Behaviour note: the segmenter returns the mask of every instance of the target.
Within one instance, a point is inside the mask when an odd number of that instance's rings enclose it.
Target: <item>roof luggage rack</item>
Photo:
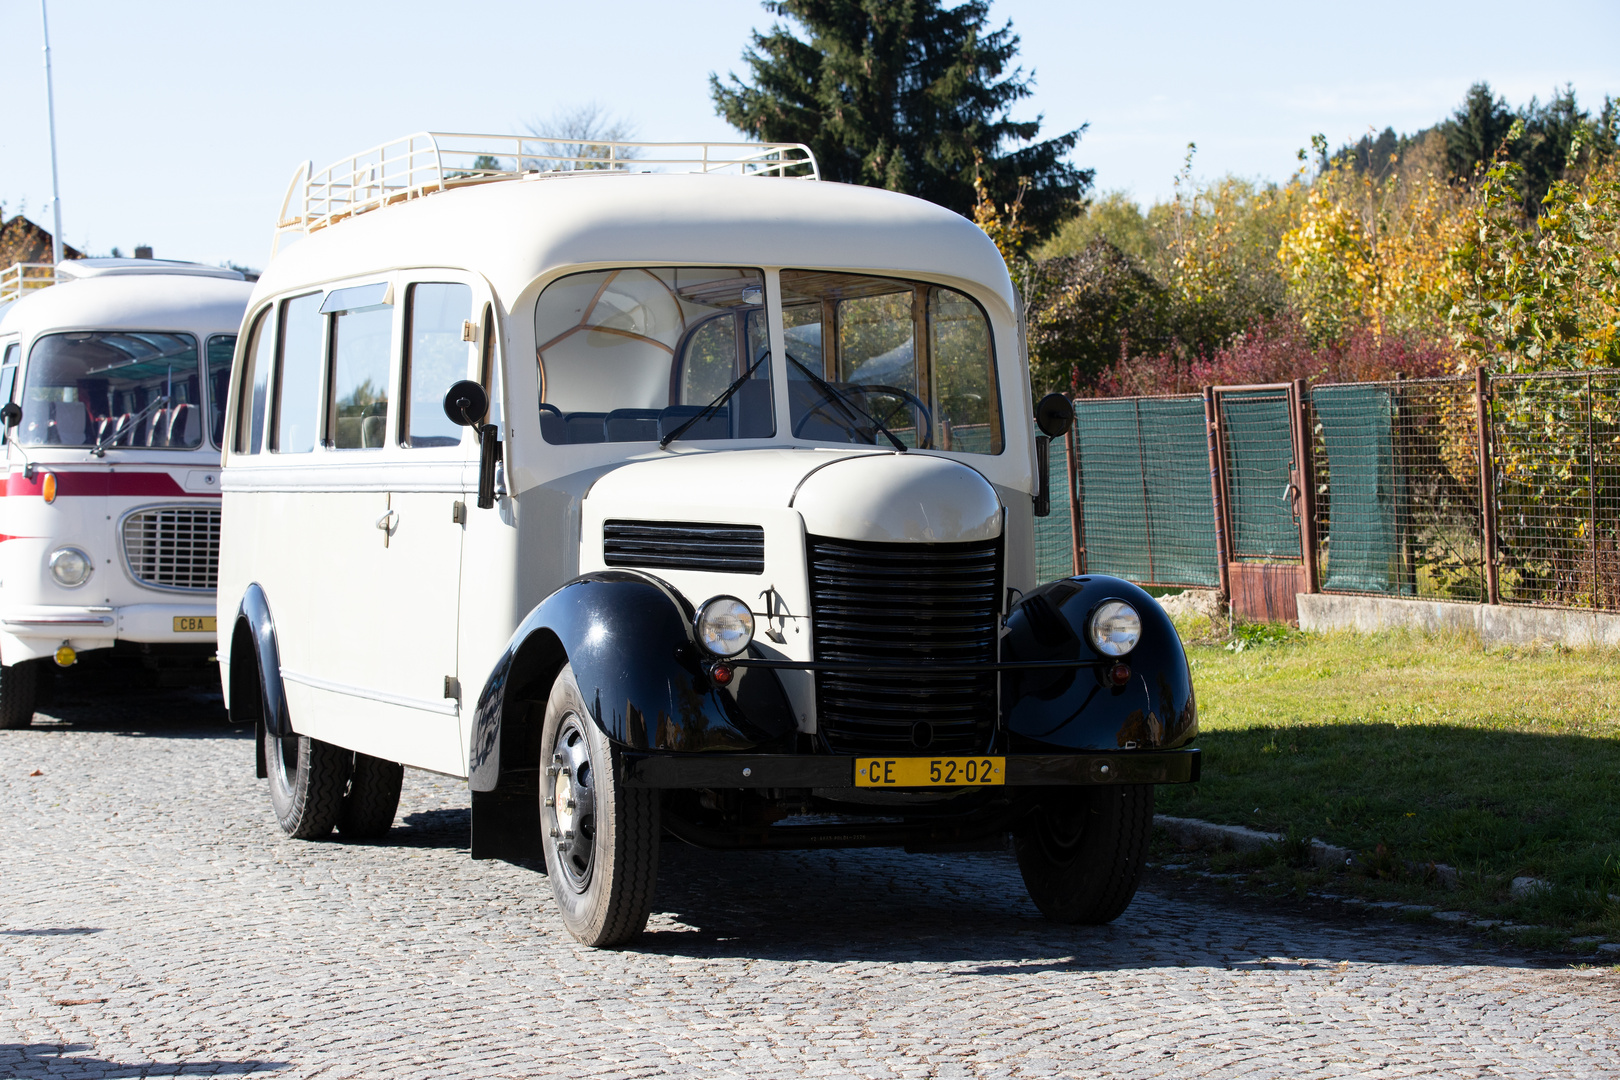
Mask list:
[[[343,159],[317,172],[308,161],[298,168],[289,184],[275,228],[272,258],[288,234],[306,235],[353,216],[452,188],[540,175],[586,172],[695,172],[819,179],[819,167],[812,150],[800,143],[693,143],[574,140],[541,136],[495,135],[423,132],[397,139]]]
[[[56,284],[56,273],[51,263],[15,263],[0,271],[0,304],[19,299],[30,292]]]

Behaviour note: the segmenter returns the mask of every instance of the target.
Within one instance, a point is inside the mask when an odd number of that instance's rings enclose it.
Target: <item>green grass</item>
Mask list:
[[[1239,627],[1234,638],[1189,645],[1205,760],[1200,784],[1159,789],[1160,812],[1324,840],[1362,853],[1363,871],[1352,876],[1377,891],[1518,921],[1620,937],[1620,854],[1620,657],[1611,652],[1486,648],[1473,638],[1402,633],[1309,635],[1277,628]],[[1455,893],[1441,894],[1409,865],[1444,863],[1459,869],[1463,883]],[[1536,899],[1512,900],[1507,893],[1512,878],[1525,875],[1544,879],[1552,888]],[[1280,851],[1272,861],[1295,876],[1306,875]]]

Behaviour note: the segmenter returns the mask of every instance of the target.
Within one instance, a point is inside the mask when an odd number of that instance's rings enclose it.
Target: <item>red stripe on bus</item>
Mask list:
[[[118,472],[51,470],[41,468],[32,482],[21,472],[13,472],[7,477],[5,496],[41,496],[45,474],[52,471],[56,477],[58,497],[71,496],[185,497],[220,498],[219,492],[187,492],[168,472]]]

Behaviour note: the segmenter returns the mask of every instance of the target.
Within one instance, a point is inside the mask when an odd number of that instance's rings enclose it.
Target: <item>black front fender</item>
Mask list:
[[[1185,652],[1174,626],[1159,604],[1140,587],[1123,580],[1095,574],[1050,582],[1028,593],[1010,616],[1002,643],[1002,661],[1086,660],[1088,666],[1075,669],[1041,669],[1005,672],[1002,693],[1004,723],[1013,753],[1039,753],[1065,750],[1171,749],[1191,742],[1197,731],[1195,698]],[[1115,685],[1108,676],[1116,658],[1102,656],[1091,644],[1088,628],[1092,612],[1109,599],[1124,600],[1137,610],[1142,623],[1140,643],[1122,659],[1131,671],[1124,685]]]
[[[738,670],[725,688],[713,683],[691,630],[692,607],[665,582],[639,572],[614,570],[587,573],[559,589],[531,611],[512,636],[478,698],[470,747],[470,785],[474,791],[494,791],[504,771],[537,768],[514,729],[533,726],[533,716],[524,724],[523,712],[543,704],[557,669],[568,663],[594,721],[615,744],[637,751],[736,751],[769,748],[797,729],[791,709],[775,672]]]

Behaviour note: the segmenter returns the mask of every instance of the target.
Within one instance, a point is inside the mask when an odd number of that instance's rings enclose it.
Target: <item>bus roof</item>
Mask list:
[[[285,248],[262,274],[258,295],[270,295],[367,273],[419,267],[461,268],[482,274],[508,306],[539,276],[563,268],[632,264],[655,265],[786,266],[922,275],[968,283],[1014,307],[1015,299],[1003,258],[984,232],[961,215],[920,199],[871,187],[754,176],[586,171],[535,175],[452,189],[331,224]]]
[[[60,284],[34,291],[0,309],[0,334],[19,333],[26,338],[66,329],[116,329],[188,332],[200,335],[237,331],[253,286],[235,271],[197,273],[219,269],[189,264],[178,264],[189,269],[178,271],[162,267],[158,260],[72,260],[74,264],[99,263],[103,272],[65,274],[66,261],[58,269]],[[105,273],[107,263],[159,263],[157,268]]]

